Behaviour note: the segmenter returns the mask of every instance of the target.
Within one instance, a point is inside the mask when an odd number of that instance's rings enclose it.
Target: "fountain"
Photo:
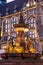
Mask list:
[[[14,46],[13,43],[9,45],[9,49],[8,52],[6,52],[4,56],[6,56],[8,59],[10,55],[11,58],[12,56],[15,57],[19,57],[32,58],[40,58],[40,54],[39,53],[35,53],[37,52],[35,48],[34,49],[33,40],[34,39],[30,38],[28,40],[28,38],[25,33],[28,32],[29,32],[30,26],[27,24],[25,24],[25,20],[24,22],[22,11],[20,14],[20,19],[18,24],[14,24],[14,31],[15,31],[17,35],[16,36],[16,42]]]

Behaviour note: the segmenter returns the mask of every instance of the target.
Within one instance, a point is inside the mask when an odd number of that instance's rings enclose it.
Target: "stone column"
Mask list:
[[[38,45],[39,45],[38,48],[39,46],[38,50],[41,55],[42,53],[42,42],[41,44],[40,39],[41,31],[40,33],[41,29],[41,15],[40,17],[41,11],[41,2],[40,4],[41,0],[36,0],[37,2],[37,9],[36,7],[37,13],[36,12],[37,17],[36,18],[37,30],[39,42]]]
[[[39,42],[39,53],[42,54],[42,42]]]

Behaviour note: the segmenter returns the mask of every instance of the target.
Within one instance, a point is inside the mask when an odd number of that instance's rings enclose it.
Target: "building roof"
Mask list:
[[[15,9],[18,11],[23,7],[23,4],[28,2],[28,0],[17,0],[13,1],[9,3],[0,5],[0,10],[1,16],[5,16],[6,14],[7,11],[8,13],[8,14],[12,14]],[[9,10],[7,10],[7,9],[8,9]]]

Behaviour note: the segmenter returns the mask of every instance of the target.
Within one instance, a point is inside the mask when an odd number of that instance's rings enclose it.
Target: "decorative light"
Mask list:
[[[28,37],[25,37],[25,41],[27,38]]]
[[[29,30],[30,29],[26,28],[25,27],[24,32],[28,32]]]
[[[29,7],[30,6],[29,1],[26,5],[26,7]]]
[[[29,32],[28,31],[30,30],[27,28],[21,27],[17,27],[18,28],[15,28],[16,33],[17,31],[17,35],[19,31]]]
[[[3,34],[3,33],[1,30],[1,38]]]
[[[6,45],[4,45],[3,44],[2,49],[6,49]]]
[[[36,5],[36,2],[34,0],[33,5]]]

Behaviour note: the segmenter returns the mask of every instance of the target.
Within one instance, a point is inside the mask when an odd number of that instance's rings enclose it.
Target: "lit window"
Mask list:
[[[29,34],[30,36],[30,37],[34,38],[34,32],[32,31],[31,30]]]
[[[16,17],[14,17],[13,19],[12,17],[11,26],[11,30],[13,33],[14,29],[13,27],[15,26],[12,25],[16,24]]]
[[[35,33],[31,31],[30,34],[34,34]]]
[[[5,29],[7,29],[7,27],[9,26],[5,25]]]
[[[14,24],[18,24],[19,20],[18,17],[15,17],[14,20]]]
[[[35,22],[33,17],[30,17],[29,22],[30,27],[34,27],[34,22]]]
[[[14,24],[16,24],[16,18],[14,18]]]
[[[18,22],[18,17],[14,17],[16,18],[16,22]]]
[[[13,28],[13,24],[12,22],[12,26]]]
[[[3,28],[4,32],[7,32],[8,33],[10,29],[10,25],[8,20],[6,19],[3,24]]]
[[[9,23],[8,22],[8,20],[5,20],[5,24]]]
[[[14,22],[16,20],[14,17]]]
[[[29,23],[30,27],[34,27],[34,24],[30,24]]]
[[[8,40],[10,40],[10,36],[8,36]]]
[[[4,31],[7,32],[7,29]]]
[[[13,31],[14,31],[13,27],[12,30]]]

